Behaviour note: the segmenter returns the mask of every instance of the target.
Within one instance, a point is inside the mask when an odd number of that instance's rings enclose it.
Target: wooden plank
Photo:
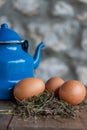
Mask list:
[[[39,119],[29,119],[26,121],[25,121],[22,119],[16,116],[15,115],[12,119],[12,115],[8,114],[6,114],[5,112],[9,111],[13,109],[12,104],[12,102],[8,101],[0,101],[0,111],[1,110],[4,110],[4,113],[2,113],[0,112],[2,114],[0,114],[0,130],[87,130],[87,110],[85,107],[80,113],[80,118],[74,119],[76,120],[67,118],[66,119],[64,118],[59,118],[56,120],[51,118]]]
[[[87,130],[87,107],[85,107],[81,110],[80,115],[80,119],[86,130]]]
[[[53,118],[47,119],[39,119],[33,120],[35,119],[29,119],[26,121],[23,120],[15,116],[12,121],[9,127],[9,130],[85,130],[85,128],[81,121],[79,120],[81,119],[75,119],[77,120],[71,119],[59,118],[58,120],[52,119]]]
[[[2,116],[0,113],[0,130],[7,130],[9,122],[11,118],[11,116],[10,115],[6,115],[2,114]]]
[[[10,113],[12,109],[12,102],[8,101],[0,101],[0,130],[7,130],[9,124],[11,120],[12,116]]]

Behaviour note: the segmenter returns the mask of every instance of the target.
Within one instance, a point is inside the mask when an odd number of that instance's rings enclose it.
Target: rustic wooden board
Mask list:
[[[62,118],[58,120],[50,119],[33,120],[24,121],[21,119],[16,118],[18,117],[14,117],[9,127],[9,130],[86,130],[86,129],[82,123],[80,119],[75,120],[71,119],[73,120],[69,119],[66,119]]]
[[[8,126],[10,122],[11,116],[10,115],[6,115],[2,114],[2,116],[0,113],[0,130],[7,130]]]
[[[87,130],[87,107],[85,108],[83,108],[80,113],[80,117],[79,117],[82,123],[86,130]]]
[[[11,112],[9,111],[12,110],[12,106],[11,108],[12,104],[11,106],[12,102],[8,101],[0,101],[0,130],[7,130],[10,122],[12,118],[12,115],[7,112]]]
[[[42,119],[44,118],[40,119],[29,119],[25,121],[22,119],[16,116],[12,117],[14,116],[10,114],[2,113],[0,115],[0,130],[87,130],[87,108],[83,108],[81,111],[79,117],[80,115],[80,117],[74,120],[75,119],[65,118],[57,118],[57,121],[56,119],[48,118]],[[6,101],[2,102],[4,101],[0,101],[0,110],[12,110],[13,108],[12,109],[12,105],[11,103],[13,102]]]

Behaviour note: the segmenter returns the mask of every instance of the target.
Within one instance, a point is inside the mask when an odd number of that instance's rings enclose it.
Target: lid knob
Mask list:
[[[1,29],[8,28],[8,25],[5,23],[1,25]]]

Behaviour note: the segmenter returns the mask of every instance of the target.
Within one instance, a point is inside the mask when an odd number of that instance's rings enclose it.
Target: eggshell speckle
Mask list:
[[[64,80],[58,77],[53,77],[51,78],[47,81],[45,85],[46,89],[50,92],[56,92],[56,91],[64,82]]]
[[[81,103],[84,99],[86,95],[86,89],[84,85],[80,82],[76,80],[70,80],[66,82],[60,87],[59,91],[59,95],[60,99],[61,99],[73,105],[76,105]]]
[[[21,100],[31,98],[34,96],[38,96],[39,94],[43,93],[43,92],[45,89],[45,84],[41,79],[37,78],[25,78],[25,79],[20,81],[14,88],[14,89],[13,93],[15,98]]]

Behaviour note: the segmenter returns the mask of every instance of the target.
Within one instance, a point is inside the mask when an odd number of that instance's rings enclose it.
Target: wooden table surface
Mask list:
[[[35,119],[37,120],[32,119],[24,120],[18,117],[14,116],[11,113],[10,115],[10,110],[11,112],[13,108],[12,106],[12,102],[10,101],[0,101],[0,130],[87,130],[87,108],[82,109],[78,118],[74,119],[66,118],[58,118],[57,120],[53,119],[49,118],[51,119]]]

